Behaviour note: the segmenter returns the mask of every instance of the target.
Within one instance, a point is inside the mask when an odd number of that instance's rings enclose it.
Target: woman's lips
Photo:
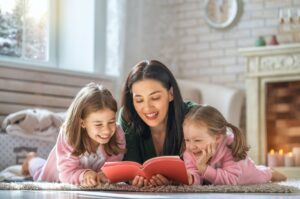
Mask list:
[[[158,114],[158,112],[154,112],[146,114],[145,115],[148,120],[155,120],[157,118]]]

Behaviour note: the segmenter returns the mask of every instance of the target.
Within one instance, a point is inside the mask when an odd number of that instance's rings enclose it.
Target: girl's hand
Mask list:
[[[209,144],[206,149],[201,150],[200,155],[196,156],[196,159],[197,167],[200,173],[202,173],[206,170],[208,162],[216,152],[216,148],[217,144],[215,143],[211,144]]]
[[[134,176],[136,177],[132,180],[131,184],[134,186],[139,187],[148,186],[149,184],[148,180],[141,176]]]
[[[108,178],[105,176],[103,172],[99,172],[97,175],[97,179],[98,183],[105,183],[109,182]]]
[[[188,181],[189,185],[192,185],[194,182],[194,178],[192,174],[188,172],[187,175],[188,173]]]
[[[81,183],[81,186],[86,187],[93,187],[97,185],[98,185],[99,181],[98,183],[98,175],[95,171],[89,170],[85,172],[83,176],[83,179]]]
[[[159,174],[152,176],[151,180],[150,178],[150,184],[153,186],[157,186],[168,185],[172,184],[170,183],[172,182],[165,177]]]

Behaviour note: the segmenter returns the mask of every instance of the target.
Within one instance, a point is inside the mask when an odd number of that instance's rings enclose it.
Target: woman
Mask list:
[[[183,134],[182,125],[185,115],[191,107],[197,104],[190,102],[184,103],[177,83],[174,77],[168,68],[163,64],[155,60],[143,61],[133,67],[125,83],[122,95],[122,100],[121,104],[123,107],[120,113],[119,121],[126,135],[127,151],[123,159],[142,163],[151,158],[163,155],[180,155],[180,151],[183,140]],[[155,186],[170,184],[169,180],[163,176],[158,174],[151,179],[150,183]],[[139,187],[147,185],[149,182],[140,176],[136,176],[132,182],[132,184]]]

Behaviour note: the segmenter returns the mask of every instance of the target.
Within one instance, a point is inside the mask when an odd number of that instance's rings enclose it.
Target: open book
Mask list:
[[[184,184],[188,184],[188,180],[187,173],[184,162],[180,158],[179,156],[161,156],[159,157],[155,157],[148,160],[142,165],[136,162],[131,161],[127,161],[107,162],[104,165],[101,169],[108,179],[113,183],[117,182],[133,180],[135,176],[139,175],[149,179],[154,175],[158,174],[162,175],[170,180],[178,182]]]

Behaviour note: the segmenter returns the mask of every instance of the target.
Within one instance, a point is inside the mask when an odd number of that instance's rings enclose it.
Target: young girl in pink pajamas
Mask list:
[[[23,165],[23,173],[31,175],[35,181],[60,182],[70,183],[90,187],[95,186],[99,183],[107,181],[106,177],[101,172],[101,168],[106,161],[118,161],[122,160],[125,148],[125,137],[122,128],[116,124],[117,103],[109,91],[100,85],[94,83],[90,83],[79,91],[68,110],[66,120],[62,126],[58,136],[56,144],[50,153],[47,160],[37,157],[34,153],[30,153]]]
[[[183,156],[188,172],[189,180],[189,184],[203,184],[204,179],[205,181],[214,185],[239,185],[265,183],[272,181],[281,181],[286,180],[286,176],[265,166],[258,166],[246,155],[249,148],[246,144],[246,139],[238,128],[226,121],[226,120],[218,110],[210,106],[200,106],[192,108],[186,116],[183,125],[185,146],[185,150]]]

